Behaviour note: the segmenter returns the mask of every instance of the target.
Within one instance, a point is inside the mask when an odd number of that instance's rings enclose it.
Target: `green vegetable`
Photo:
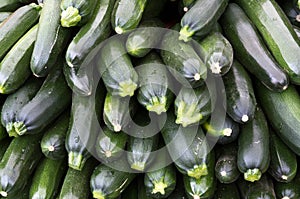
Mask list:
[[[0,12],[0,24],[8,18],[12,13],[13,12]]]
[[[282,199],[298,199],[300,196],[300,180],[299,171],[297,175],[292,181],[288,182],[280,182],[274,181],[274,188],[277,198]]]
[[[0,12],[12,12],[16,10],[17,9],[23,5],[18,1],[20,0],[2,0],[0,3]]]

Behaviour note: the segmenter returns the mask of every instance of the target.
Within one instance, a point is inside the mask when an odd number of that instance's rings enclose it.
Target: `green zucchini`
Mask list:
[[[98,163],[95,159],[91,158],[86,162],[86,163],[82,170],[80,171],[70,168],[68,169],[64,179],[63,182],[58,199],[89,199],[91,194],[90,193],[90,180],[92,173],[94,169]]]
[[[34,199],[41,199],[39,198],[47,199],[51,199],[56,197],[60,188],[60,185],[64,177],[67,166],[65,159],[55,160],[44,158],[38,166],[33,176],[32,183],[29,193],[29,198]]]
[[[240,199],[240,196],[237,185],[234,183],[227,184],[219,183],[218,181],[216,192],[214,198],[215,199]]]
[[[15,131],[14,130],[13,123],[15,122],[15,118],[20,109],[30,101],[36,94],[40,88],[43,82],[41,79],[39,79],[32,77],[25,82],[24,85],[15,92],[7,97],[3,105],[1,112],[1,123],[6,129],[6,130],[10,136],[15,136],[17,135]]]
[[[37,32],[38,25],[33,26],[25,35],[21,37],[18,41],[9,51],[2,60],[0,64],[0,93],[7,94],[15,92],[21,85],[23,85],[26,80],[31,74],[30,65],[30,61]]]
[[[287,0],[289,1],[283,0],[276,0],[276,1],[284,12],[290,21],[293,25],[300,26],[300,10],[297,4],[297,0]]]
[[[61,20],[61,25],[64,27],[81,26],[87,23],[91,17],[95,8],[97,1],[95,0],[91,0],[82,2],[81,0],[62,0],[60,5],[61,11],[61,17],[60,22]]]
[[[53,71],[48,75],[43,84],[35,96],[25,105],[19,110],[15,117],[14,128],[16,133],[20,136],[26,134],[30,134],[39,133],[68,107],[71,101],[71,93],[65,81],[62,71],[59,69]]]
[[[147,1],[147,3],[143,13],[142,19],[141,21],[153,18],[159,17],[164,10],[168,1],[169,0],[149,0],[151,1]]]
[[[128,135],[125,133],[121,131],[121,132],[116,133],[105,126],[98,134],[95,146],[95,148],[97,156],[102,162],[107,163],[111,162],[117,159],[121,156],[122,156],[128,139]]]
[[[136,28],[138,26],[143,14],[145,8],[147,4],[147,0],[117,0],[114,7],[111,19],[111,23],[113,28],[117,34],[121,34],[129,31]]]
[[[239,134],[238,144],[237,163],[239,171],[244,174],[244,179],[248,181],[252,182],[256,181],[260,179],[262,174],[266,172],[269,166],[270,161],[269,140],[269,131],[266,119],[263,112],[262,112],[261,108],[257,107],[255,113],[253,120],[246,124],[242,126],[240,136]]]
[[[176,170],[173,164],[171,164],[163,168],[153,171],[147,172],[145,173],[144,182],[146,188],[146,192],[149,197],[154,198],[167,198],[174,190],[176,186]]]
[[[184,15],[181,20],[181,28],[180,33],[179,40],[183,40],[185,42],[189,41],[193,35],[200,37],[203,37],[209,33],[212,29],[215,23],[216,23],[223,13],[228,4],[228,0],[198,0]]]
[[[215,175],[218,180],[222,183],[226,183],[227,184],[235,182],[239,177],[240,175],[240,171],[238,170],[237,161],[237,152],[238,150],[235,142],[228,145],[221,146],[218,150],[219,154],[218,154],[215,166]]]
[[[39,16],[39,13],[41,9],[41,6],[34,4],[29,4],[31,5],[26,5],[21,7],[14,12],[13,13],[5,22],[1,23],[0,28],[0,60],[1,60],[15,43],[33,26],[35,25],[38,20]],[[7,1],[9,0],[6,0],[3,2]]]
[[[256,105],[256,100],[254,92],[252,85],[252,82],[249,76],[243,67],[238,61],[234,60],[233,64],[230,70],[223,78],[226,94],[227,113],[233,120],[239,123],[246,123],[253,119]]]
[[[124,191],[121,195],[120,199],[135,199],[139,198],[139,193],[142,187],[141,185],[140,187],[140,181],[142,180],[139,180],[139,175],[137,180],[133,180],[130,184]],[[146,198],[142,198],[140,199],[144,199]]]
[[[3,198],[14,196],[23,190],[30,178],[32,173],[35,169],[39,162],[41,157],[42,157],[42,153],[39,146],[39,142],[41,138],[41,134],[37,134],[35,135],[29,135],[21,137],[14,138],[7,149],[0,163],[0,194]]]
[[[212,111],[212,102],[209,90],[207,86],[205,85],[202,86],[195,89],[182,87],[177,96],[176,97],[174,104],[175,106],[176,124],[180,124],[184,127],[191,125],[196,125],[204,123],[206,120],[210,115]]]
[[[8,18],[12,13],[13,12],[0,12],[0,24]]]
[[[245,12],[250,19],[255,25],[259,31],[272,54],[282,68],[286,71],[290,78],[291,82],[296,84],[300,84],[300,41],[295,33],[291,24],[285,14],[274,0],[263,0],[253,3],[247,0],[234,0]]]
[[[227,73],[230,69],[233,61],[233,49],[229,41],[219,32],[211,32],[211,33],[207,35],[204,39],[198,41],[199,45],[196,46],[199,48],[199,55],[202,60],[204,60],[204,62],[212,73],[212,74],[217,75],[223,75]]]
[[[233,47],[236,57],[243,66],[266,86],[270,89],[276,91],[282,91],[286,89],[288,85],[288,78],[286,73],[282,70],[280,66],[275,60],[269,51],[254,25],[239,6],[231,2],[228,7],[220,21],[224,31],[225,35],[231,43]]]
[[[114,4],[115,4],[115,0],[101,0],[96,2],[95,9],[88,23],[81,27],[79,31],[76,35],[72,40],[69,45],[66,52],[65,57],[68,66],[72,67],[79,68],[88,56],[92,50],[109,36],[111,32],[110,19]]]
[[[161,59],[155,52],[152,52],[146,56],[141,60],[136,68],[140,80],[139,85],[139,89],[137,94],[137,98],[140,104],[142,104],[148,111],[153,112],[160,114],[167,111],[170,105],[173,101],[174,96],[170,89],[171,89],[172,83],[170,80],[168,72]]]
[[[18,8],[22,6],[22,4],[18,1],[20,0],[2,0],[0,3],[0,12],[13,12],[18,9]]]
[[[48,75],[50,71],[54,68],[57,60],[60,54],[64,49],[69,39],[70,32],[65,28],[60,25],[60,6],[61,0],[44,0],[40,18],[39,19],[39,26],[36,39],[34,46],[30,63],[31,70],[35,76],[42,77]]]
[[[288,182],[280,182],[274,181],[274,188],[276,195],[278,199],[296,199],[300,198],[300,176],[298,171],[297,175],[292,181]]]
[[[69,111],[67,111],[61,115],[49,129],[45,132],[43,136],[40,144],[42,152],[47,158],[56,160],[64,158],[66,155],[65,142],[66,134],[68,129],[69,123],[69,115],[70,117]]]
[[[32,179],[30,179],[26,184],[25,188],[23,190],[19,191],[19,193],[13,196],[5,197],[5,199],[16,199],[14,198],[23,199],[28,199],[29,197],[29,193],[32,182]]]
[[[283,141],[292,151],[298,155],[300,155],[300,148],[299,144],[300,140],[300,131],[299,133],[300,125],[300,98],[298,93],[294,86],[290,85],[288,89],[281,93],[276,93],[272,92],[265,88],[258,82],[256,82],[256,93],[260,103],[264,105],[262,107],[270,123],[274,130],[277,134]]]
[[[209,152],[209,147],[203,132],[201,128],[197,126],[183,127],[175,123],[175,117],[173,113],[169,111],[167,116],[167,120],[161,131],[163,138],[168,150],[171,157],[179,171],[187,176],[199,179],[203,176],[208,175],[208,167],[207,163],[211,158]]]
[[[98,69],[100,73],[104,83],[108,91],[112,93],[112,95],[118,95],[122,97],[129,96],[133,96],[135,91],[138,86],[138,75],[133,66],[129,56],[126,52],[125,46],[124,42],[117,38],[111,38],[101,50],[98,63]]]
[[[126,42],[126,48],[128,52],[131,56],[138,57],[143,57],[151,51],[151,49],[155,49],[159,48],[160,39],[157,38],[158,35],[162,34],[162,30],[161,27],[163,27],[163,23],[158,19],[151,19],[149,20],[142,21],[140,25],[137,30],[136,30],[128,35]]]
[[[178,40],[178,35],[180,34],[176,31],[168,31],[164,36],[162,40],[160,50],[161,48],[161,56],[164,62],[168,67],[173,76],[183,85],[187,87],[198,87],[202,85],[204,81],[207,77],[207,68],[206,66],[197,54],[191,43],[186,43]],[[176,25],[173,29],[177,29]]]

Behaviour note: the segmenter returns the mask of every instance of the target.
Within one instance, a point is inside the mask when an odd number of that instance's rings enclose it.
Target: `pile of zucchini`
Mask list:
[[[0,106],[1,110],[0,137],[0,198],[15,199],[161,199],[300,199],[300,172],[298,166],[300,148],[300,1],[292,0],[83,0],[0,0]]]

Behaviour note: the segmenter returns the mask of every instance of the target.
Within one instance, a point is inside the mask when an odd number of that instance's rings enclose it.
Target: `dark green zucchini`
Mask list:
[[[243,66],[266,86],[270,89],[276,91],[282,91],[286,89],[288,85],[288,78],[286,74],[281,69],[279,64],[275,60],[269,51],[254,25],[239,6],[231,2],[228,7],[220,21],[224,31],[225,35],[231,43],[234,49],[235,56]],[[248,41],[251,37],[251,42]]]
[[[47,158],[56,160],[64,158],[66,156],[65,141],[66,136],[69,124],[69,118],[70,116],[69,111],[65,111],[55,122],[44,134],[42,138],[40,146],[43,153]]]
[[[252,82],[249,76],[243,67],[238,61],[234,60],[233,64],[230,70],[223,78],[226,94],[227,102],[226,100],[227,108],[227,112],[230,117],[235,121],[239,123],[247,123],[253,119],[256,105],[256,100],[254,92],[252,85]]]
[[[174,190],[176,186],[176,169],[173,164],[171,164],[167,166],[157,170],[148,172],[145,173],[144,182],[146,190],[147,195],[152,198],[167,198]]]
[[[247,0],[234,0],[245,12],[250,19],[255,25],[259,31],[270,51],[281,67],[286,71],[290,78],[291,82],[296,84],[300,84],[300,41],[294,31],[292,26],[287,17],[277,3],[273,0],[263,0],[257,1],[253,3]]]
[[[79,31],[70,43],[67,49],[65,57],[68,66],[77,68],[81,67],[81,66],[84,61],[88,56],[93,49],[103,41],[110,35],[111,31],[110,19],[114,4],[115,4],[115,0],[101,0],[96,2],[95,9],[88,23],[81,27]]]
[[[26,185],[20,192],[15,195],[11,195],[7,197],[4,198],[6,199],[17,199],[15,198],[22,199],[28,199],[29,197],[29,193],[32,182],[32,179],[28,180],[30,181],[27,181]]]
[[[274,130],[277,134],[282,140],[292,151],[298,155],[300,155],[300,145],[299,147],[300,139],[300,131],[299,133],[300,125],[300,98],[298,93],[294,86],[290,85],[288,89],[281,93],[275,93],[270,91],[264,87],[259,82],[255,82],[256,84],[256,94],[258,99],[263,106],[262,107],[268,119],[270,124]]]
[[[266,172],[269,166],[270,161],[269,140],[269,131],[267,121],[260,107],[257,107],[255,113],[253,120],[246,124],[241,127],[241,132],[239,136],[238,142],[238,146],[237,163],[239,171],[244,174],[244,179],[248,181],[252,182],[256,181],[260,179],[262,174]]]
[[[276,195],[278,199],[296,199],[300,198],[300,174],[298,171],[297,175],[292,181],[288,182],[280,182],[274,181],[274,188]]]
[[[20,0],[2,0],[0,3],[0,12],[13,12],[17,9],[23,5],[18,1]]]
[[[15,92],[19,87],[23,85],[26,80],[31,74],[30,65],[30,61],[33,49],[34,43],[36,39],[38,25],[33,26],[28,32],[21,37],[18,41],[9,51],[2,60],[0,64],[0,93],[7,94]]]
[[[215,194],[214,199],[240,199],[240,196],[238,188],[236,184],[235,183],[225,184],[218,182],[217,184],[217,188]]]
[[[35,96],[25,105],[19,110],[15,117],[14,128],[16,133],[20,136],[26,134],[32,134],[41,132],[44,128],[48,125],[68,107],[71,101],[71,93],[64,78],[62,71],[59,69],[53,71],[48,75],[43,84]],[[61,64],[59,61],[57,64]]]
[[[200,37],[203,37],[209,33],[212,29],[215,23],[216,23],[223,13],[228,4],[228,0],[198,0],[184,15],[181,20],[181,28],[180,33],[179,40],[183,40],[185,42],[189,41],[193,35]]]
[[[95,8],[97,2],[98,4],[99,2],[95,0],[87,0],[83,2],[80,0],[62,0],[60,5],[61,11],[61,17],[60,22],[61,20],[61,25],[64,27],[81,26],[87,23],[91,17]]]
[[[41,157],[42,157],[42,153],[40,149],[39,142],[41,138],[41,134],[37,134],[35,135],[29,135],[21,137],[14,138],[7,149],[0,163],[0,195],[5,198],[7,197],[14,196],[24,189],[28,181],[30,180],[32,172],[34,171],[39,162]]]
[[[299,28],[300,24],[300,10],[297,3],[297,0],[276,0],[276,1],[284,12],[288,18],[290,22],[294,25],[298,26]]]
[[[126,51],[124,42],[119,38],[113,37],[115,38],[110,39],[106,44],[101,50],[98,62],[98,69],[100,73],[104,83],[108,91],[114,95],[118,95],[122,97],[129,96],[133,96],[135,91],[138,86],[138,75],[133,66],[130,58]]]
[[[173,101],[174,96],[171,90],[172,83],[169,77],[169,74],[160,57],[154,52],[152,52],[146,56],[141,60],[136,68],[139,78],[140,82],[139,83],[139,89],[137,94],[137,98],[140,104],[142,104],[148,111],[153,112],[160,114],[167,111],[169,107]]]
[[[0,24],[8,18],[12,13],[13,12],[0,12]]]
[[[14,12],[13,13],[5,22],[1,23],[0,28],[0,59],[4,59],[3,58],[13,45],[25,34],[31,27],[35,25],[38,20],[39,16],[39,13],[41,9],[41,6],[34,4],[29,4],[31,5],[26,5],[21,7]],[[6,0],[3,2],[9,1],[11,0]]]
[[[31,70],[35,76],[42,77],[48,75],[50,71],[54,68],[58,58],[60,54],[64,49],[69,39],[70,33],[67,28],[63,28],[60,24],[60,6],[61,0],[44,0],[40,18],[39,19],[39,27],[37,33],[36,41],[34,46],[30,63]]]
[[[198,87],[202,85],[204,81],[207,77],[207,68],[206,66],[197,54],[193,47],[191,43],[187,43],[180,41],[178,41],[178,37],[179,33],[177,31],[173,31],[169,30],[164,36],[162,40],[160,50],[161,48],[161,56],[164,62],[168,67],[173,76],[183,85],[187,87]],[[177,29],[176,25],[173,29]]]
[[[219,148],[218,151],[219,153],[216,160],[215,169],[215,175],[220,182],[223,183],[229,184],[234,182],[238,179],[240,175],[240,171],[238,170],[237,161],[237,152],[238,150],[235,142],[228,145],[225,145]]]
[[[16,132],[14,130],[13,123],[15,122],[15,118],[20,109],[30,101],[36,94],[40,88],[43,82],[42,79],[39,79],[32,77],[25,82],[24,85],[15,92],[7,97],[3,105],[1,112],[1,123],[6,129],[6,130],[10,136],[17,136]]]
[[[143,13],[142,19],[141,21],[153,18],[159,17],[164,10],[168,1],[169,0],[149,0],[151,1],[147,1],[147,3]]]
[[[56,197],[59,192],[60,186],[61,183],[64,177],[67,166],[67,161],[66,163],[65,159],[55,160],[44,158],[37,167],[37,168],[33,176],[32,183],[29,193],[29,198],[34,199],[41,199],[39,198],[48,199],[52,199]]]
[[[147,4],[147,0],[116,0],[116,1],[111,18],[111,23],[113,28],[117,34],[121,34],[129,31],[136,28],[138,26],[143,14],[145,8]]]
[[[95,148],[97,156],[102,162],[107,163],[111,162],[119,158],[119,157],[123,155],[128,138],[128,135],[122,131],[117,133],[113,131],[106,127],[104,127],[98,134],[95,146]]]

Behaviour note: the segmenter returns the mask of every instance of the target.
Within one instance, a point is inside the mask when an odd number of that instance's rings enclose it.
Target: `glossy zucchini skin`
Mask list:
[[[33,26],[26,34],[19,39],[4,57],[0,64],[0,93],[7,94],[15,92],[18,88],[22,86],[26,80],[31,74],[30,65],[30,61],[33,49],[34,43],[36,39],[38,25]]]
[[[145,8],[147,4],[148,0],[116,0],[111,19],[111,23],[113,28],[117,34],[120,34],[125,33],[137,27],[138,26],[143,14]]]
[[[0,12],[0,24],[8,18],[12,13],[13,12]]]
[[[1,161],[4,155],[12,140],[11,138],[7,138],[0,140],[0,146],[1,144],[0,151],[0,161]]]
[[[228,4],[228,0],[198,0],[184,15],[181,20],[181,27],[179,40],[183,40],[185,42],[189,41],[193,35],[200,37],[202,37],[208,34],[211,30],[214,25],[218,20],[221,16]]]
[[[169,74],[161,59],[155,52],[151,52],[141,60],[136,67],[137,72],[139,77],[139,89],[137,93],[137,98],[140,104],[142,104],[147,110],[151,112],[155,112],[156,114],[160,114],[167,111],[173,101],[174,97],[173,93],[171,91],[172,83],[170,79]]]
[[[233,64],[230,70],[223,78],[226,93],[227,103],[227,112],[230,117],[235,121],[239,123],[246,123],[253,119],[256,105],[256,99],[253,88],[251,79],[241,64],[236,60],[234,60]]]
[[[238,140],[238,144],[237,163],[239,171],[244,174],[244,179],[248,181],[252,182],[256,181],[260,179],[262,174],[266,172],[269,166],[270,162],[269,137],[269,131],[267,121],[260,107],[257,107],[255,113],[253,120],[246,124],[241,127],[241,132]]]
[[[259,31],[272,54],[282,68],[286,71],[289,76],[291,81],[295,84],[300,84],[300,68],[299,64],[300,60],[300,40],[298,40],[296,35],[291,24],[285,14],[274,0],[264,0],[253,3],[249,1],[245,0],[235,0],[236,3],[244,10],[247,15],[255,25]]]
[[[3,0],[2,2],[1,0],[0,7],[0,11],[3,12],[12,12],[16,10],[17,9],[23,5],[18,1],[20,0]]]
[[[274,188],[277,198],[282,199],[286,199],[284,198],[291,199],[296,199],[300,197],[300,177],[298,172],[296,176],[293,180],[289,182],[280,182],[274,181]]]
[[[217,188],[215,194],[214,199],[240,199],[240,196],[238,188],[236,184],[235,183],[225,184],[218,182],[217,184]]]
[[[245,12],[236,4],[230,3],[221,20],[220,21],[225,35],[231,43],[233,47],[237,60],[251,73],[265,85],[265,86],[274,91],[280,92],[286,89],[289,83],[289,79],[286,73],[282,70],[280,65],[275,60],[265,44],[258,31],[251,20],[247,16]]]
[[[42,151],[45,156],[50,159],[57,160],[64,158],[67,154],[65,147],[65,140],[69,124],[69,118],[70,116],[69,111],[65,111],[65,113],[62,113],[62,115],[58,117],[54,124],[45,132],[43,136],[40,144],[41,148]]]

